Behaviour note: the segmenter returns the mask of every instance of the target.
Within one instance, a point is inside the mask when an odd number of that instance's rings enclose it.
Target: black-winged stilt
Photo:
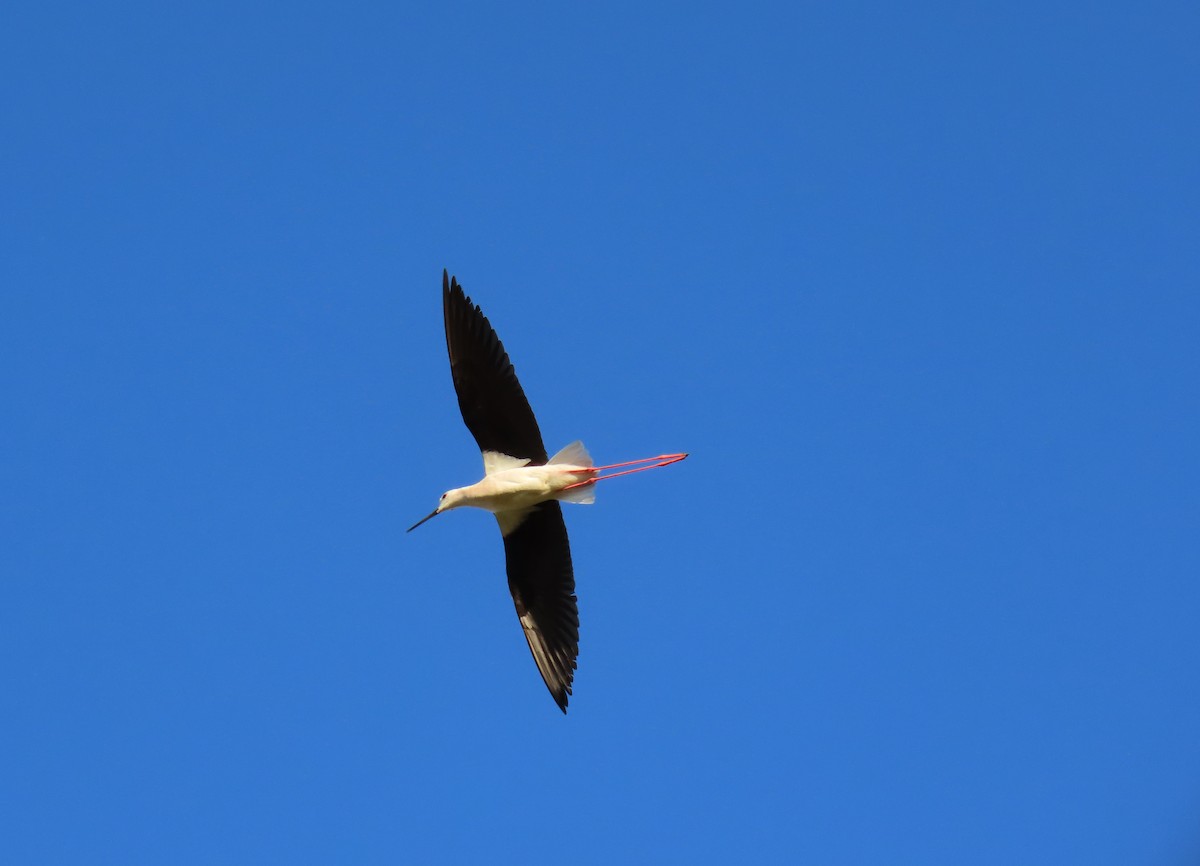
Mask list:
[[[566,713],[578,654],[578,614],[570,549],[559,501],[593,503],[595,482],[684,460],[686,452],[596,467],[581,442],[575,441],[548,459],[536,420],[503,345],[479,308],[465,295],[459,283],[443,271],[443,302],[446,337],[453,381],[463,419],[482,452],[485,475],[478,483],[444,492],[436,509],[409,528],[409,532],[438,514],[462,506],[483,508],[496,515],[504,541],[509,588],[527,641],[538,668],[557,705]],[[600,471],[634,466],[603,476]]]

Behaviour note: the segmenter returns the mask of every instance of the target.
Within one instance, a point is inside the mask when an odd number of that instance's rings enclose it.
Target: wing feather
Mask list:
[[[524,458],[535,464],[545,464],[547,456],[538,424],[503,345],[486,317],[464,292],[460,285],[444,271],[443,282],[444,320],[451,371],[462,417],[482,452],[494,452],[516,458]]]
[[[579,622],[568,536],[559,503],[548,500],[533,508],[521,522],[504,537],[509,586],[523,630],[536,664],[556,703],[565,714],[572,686],[578,651]]]

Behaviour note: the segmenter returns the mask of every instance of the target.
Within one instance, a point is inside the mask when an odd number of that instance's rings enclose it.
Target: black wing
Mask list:
[[[460,285],[444,271],[443,294],[446,337],[453,380],[462,416],[481,451],[492,451],[519,458],[528,458],[532,464],[545,464],[547,456],[538,425],[502,343],[481,311],[464,293]]]
[[[547,501],[533,508],[521,522],[504,537],[509,587],[528,643],[539,670],[556,703],[565,714],[572,685],[578,651],[579,622],[569,542],[560,506],[557,501]]]

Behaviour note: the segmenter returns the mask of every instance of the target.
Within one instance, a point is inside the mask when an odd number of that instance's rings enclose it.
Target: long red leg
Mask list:
[[[679,462],[688,456],[687,452],[686,453],[669,454],[618,463],[592,467],[595,471],[599,471],[657,461],[665,461],[660,465],[669,465],[670,463]]]
[[[626,466],[637,466],[639,468],[629,469],[602,476],[598,476],[569,485],[563,489],[570,489],[593,484],[599,481],[673,464],[686,458],[688,453],[679,453],[677,454],[670,454],[596,467],[591,467],[594,472]],[[638,465],[647,463],[651,465],[638,466]]]

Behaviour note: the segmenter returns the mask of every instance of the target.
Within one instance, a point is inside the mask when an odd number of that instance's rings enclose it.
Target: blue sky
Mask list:
[[[1194,4],[592,4],[225,4],[44,4],[8,9],[0,40],[0,683],[0,823],[11,863],[729,863],[1184,863],[1200,857],[1200,406],[1200,118],[1200,14]],[[482,464],[454,403],[441,326],[441,269],[457,274],[505,340],[552,450],[581,437],[601,463],[687,449],[688,462],[602,487],[595,507],[567,507],[582,619],[580,666],[569,716],[559,714],[535,671],[506,591],[500,540],[490,515],[461,511],[404,535],[444,489],[476,481]]]

